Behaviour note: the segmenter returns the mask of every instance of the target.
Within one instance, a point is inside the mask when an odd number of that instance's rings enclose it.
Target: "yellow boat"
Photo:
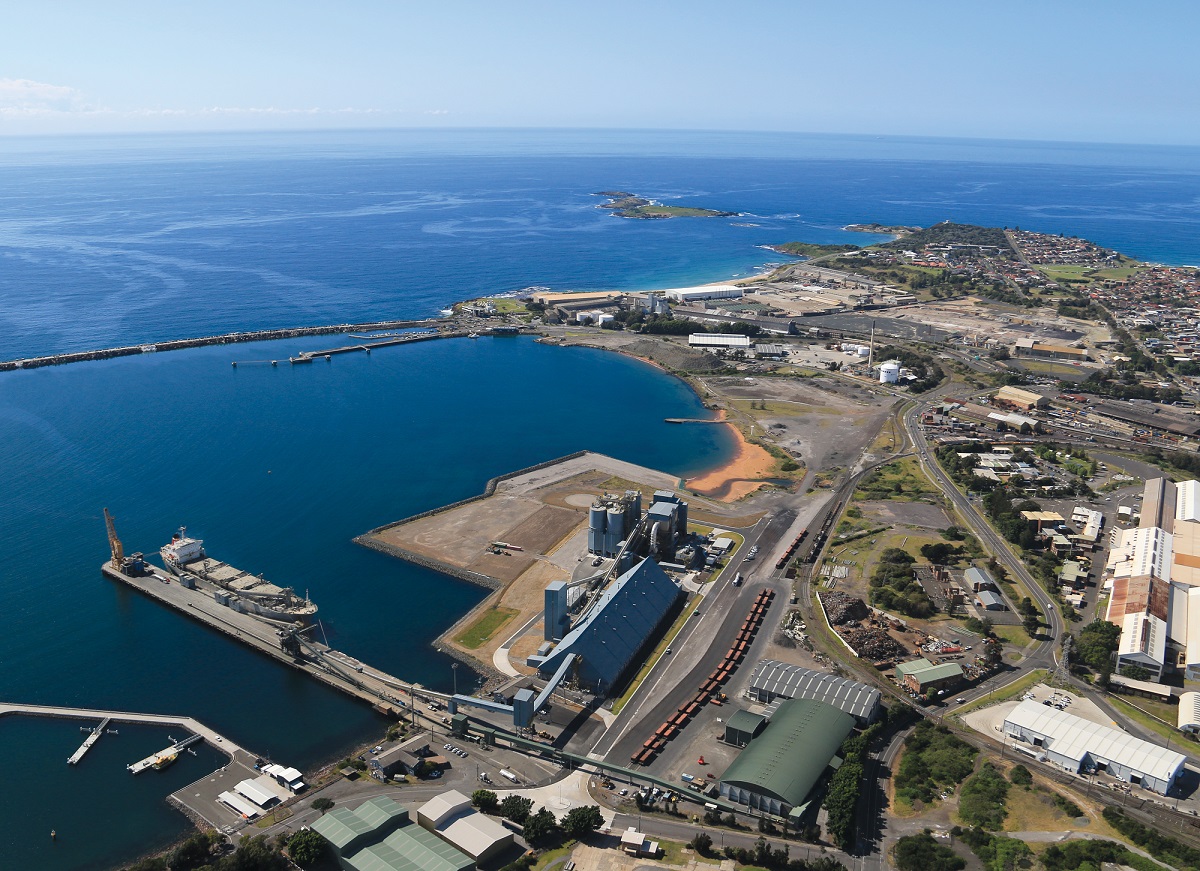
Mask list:
[[[156,770],[161,770],[173,764],[178,758],[178,752],[173,752],[168,754],[163,754],[156,759],[152,767]]]

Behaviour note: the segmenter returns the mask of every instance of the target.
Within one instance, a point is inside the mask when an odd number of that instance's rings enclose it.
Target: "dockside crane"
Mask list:
[[[114,520],[106,507],[103,511],[111,553],[112,567],[118,571],[122,571],[124,564],[124,555],[123,546],[116,532]]]

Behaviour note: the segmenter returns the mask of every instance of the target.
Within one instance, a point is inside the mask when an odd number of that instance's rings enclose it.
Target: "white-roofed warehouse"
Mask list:
[[[761,661],[754,672],[746,695],[761,703],[770,703],[777,698],[794,699],[810,699],[823,702],[853,716],[861,724],[870,724],[879,714],[881,694],[879,690],[860,683],[813,670],[768,659]]]
[[[1044,752],[1046,761],[1073,773],[1101,772],[1161,794],[1166,794],[1183,769],[1187,757],[1133,736],[1112,727],[1093,722],[1032,700],[1026,700],[1017,705],[1004,719],[1004,731],[1006,735],[1041,748]]]

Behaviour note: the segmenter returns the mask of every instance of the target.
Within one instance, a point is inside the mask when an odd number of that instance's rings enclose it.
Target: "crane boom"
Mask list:
[[[112,567],[118,571],[123,570],[124,558],[123,546],[116,532],[115,527],[114,520],[106,507],[103,510],[105,521],[111,552]]]

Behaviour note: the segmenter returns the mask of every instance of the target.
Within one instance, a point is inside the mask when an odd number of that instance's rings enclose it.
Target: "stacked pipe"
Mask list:
[[[664,722],[631,758],[631,762],[636,765],[648,765],[653,761],[671,739],[678,735],[690,720],[694,717],[709,703],[721,704],[720,688],[729,678],[745,657],[775,595],[773,590],[763,589],[758,594],[753,605],[726,655],[705,681],[694,698],[681,704],[675,713]]]

